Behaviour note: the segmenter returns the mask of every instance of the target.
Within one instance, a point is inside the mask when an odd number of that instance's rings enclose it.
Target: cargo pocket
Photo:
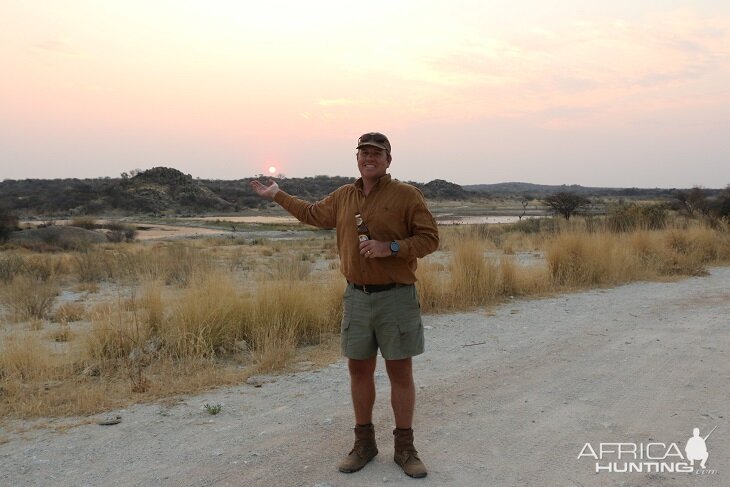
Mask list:
[[[402,289],[402,293],[398,300],[398,307],[396,312],[398,323],[398,328],[401,335],[417,330],[422,326],[421,320],[420,305],[416,291],[414,286]]]
[[[398,330],[400,335],[399,342],[399,355],[403,357],[408,357],[420,354],[424,349],[424,333],[420,311],[420,307],[414,286],[404,290],[400,300],[400,308],[398,311]]]
[[[348,286],[343,296],[341,328],[341,349],[343,354],[347,355],[348,332],[350,327],[352,311],[352,294],[350,286]]]

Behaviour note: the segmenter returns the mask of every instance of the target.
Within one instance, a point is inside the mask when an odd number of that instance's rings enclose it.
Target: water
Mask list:
[[[520,220],[518,216],[467,216],[445,215],[437,218],[437,223],[440,225],[476,224],[499,224],[514,223]],[[539,216],[524,216],[523,219],[543,218]]]

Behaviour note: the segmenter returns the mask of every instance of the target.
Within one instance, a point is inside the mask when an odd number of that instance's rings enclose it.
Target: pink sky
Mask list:
[[[425,182],[437,178],[464,184],[516,181],[599,186],[722,187],[730,182],[730,5],[714,1],[616,1],[600,6],[580,1],[329,2],[149,1],[38,1],[0,1],[0,179],[118,176],[122,171],[163,165],[177,168],[196,177],[234,179],[265,172],[272,164],[285,176],[356,175],[354,147],[358,134],[376,129],[389,135],[393,146],[392,174],[399,179]]]

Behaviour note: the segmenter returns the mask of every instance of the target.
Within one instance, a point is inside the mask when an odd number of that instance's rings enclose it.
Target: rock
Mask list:
[[[146,342],[143,348],[144,352],[149,353],[154,353],[160,350],[162,343],[161,339],[158,337],[152,337]]]
[[[82,372],[82,375],[89,377],[98,377],[100,374],[100,369],[98,365],[89,365],[91,366],[87,366]]]
[[[133,361],[137,361],[141,359],[144,355],[144,353],[142,349],[138,347],[134,347],[129,354],[128,358]]]
[[[114,415],[116,416],[109,416],[101,419],[97,421],[97,424],[104,426],[107,426],[119,424],[122,420],[122,416],[118,415]]]
[[[270,376],[261,375],[257,376],[252,376],[247,379],[246,383],[255,387],[261,387],[263,384],[273,382],[274,378]]]
[[[304,361],[300,362],[297,362],[294,366],[294,370],[297,372],[301,372],[310,370],[315,365],[313,362],[309,361]]]

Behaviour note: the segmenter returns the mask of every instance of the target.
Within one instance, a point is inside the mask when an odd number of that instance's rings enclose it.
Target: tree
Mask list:
[[[680,208],[687,212],[688,216],[693,216],[697,212],[707,216],[710,209],[710,205],[702,188],[696,186],[688,191],[680,190],[675,195],[676,200],[679,202]]]
[[[12,232],[18,229],[18,219],[13,215],[6,209],[0,206],[0,242],[7,240]]]
[[[528,195],[524,195],[521,199],[521,204],[523,208],[523,210],[522,214],[518,216],[519,222],[526,214],[526,210],[528,206],[530,201],[533,199],[532,196]]]
[[[719,195],[713,206],[715,214],[721,218],[725,218],[730,217],[730,183]]]
[[[590,205],[590,200],[577,194],[570,192],[558,192],[543,199],[542,202],[547,206],[552,209],[554,213],[562,215],[567,221],[576,212]]]

